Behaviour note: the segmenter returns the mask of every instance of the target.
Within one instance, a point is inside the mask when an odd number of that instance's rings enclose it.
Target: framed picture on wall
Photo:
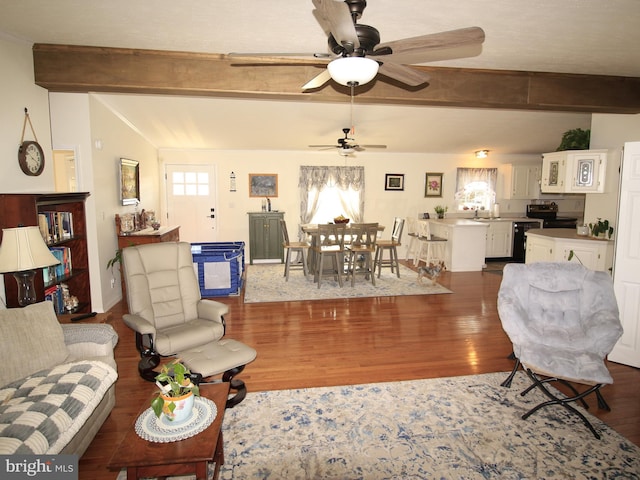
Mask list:
[[[385,174],[385,190],[391,190],[404,191],[404,174]]]
[[[140,202],[140,182],[139,161],[121,158],[119,167],[120,179],[120,192],[122,205],[134,205]]]
[[[425,197],[442,197],[442,189],[443,173],[426,173],[425,182]]]
[[[249,197],[278,197],[278,174],[249,174]]]

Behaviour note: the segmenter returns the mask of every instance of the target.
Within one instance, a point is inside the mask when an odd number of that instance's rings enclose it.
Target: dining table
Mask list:
[[[310,272],[314,271],[315,259],[314,247],[318,246],[318,224],[301,224],[300,227],[303,233],[309,237],[311,247],[307,258],[308,266]],[[345,223],[345,245],[348,245],[349,232],[351,231],[352,225],[351,223]],[[385,231],[385,225],[378,224],[378,233]]]

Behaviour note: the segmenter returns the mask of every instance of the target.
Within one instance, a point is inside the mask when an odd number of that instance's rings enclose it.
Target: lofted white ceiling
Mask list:
[[[369,0],[360,22],[374,26],[381,32],[382,42],[470,26],[481,26],[487,38],[478,57],[429,63],[443,66],[611,75],[640,77],[640,0],[538,0],[534,2],[522,0]],[[313,15],[312,0],[193,0],[189,2],[112,0],[108,2],[97,0],[0,0],[0,34],[31,43],[52,43],[216,53],[243,52],[326,52],[326,36]],[[97,94],[98,98],[130,123],[158,148],[200,148],[306,150],[309,144],[333,144],[352,120],[348,98],[342,103],[296,102]],[[485,147],[497,153],[538,153],[556,149],[563,131],[573,128],[589,128],[591,115],[579,113],[539,112],[376,105],[359,105],[356,95],[353,116],[358,143],[387,144],[390,152],[468,152]]]

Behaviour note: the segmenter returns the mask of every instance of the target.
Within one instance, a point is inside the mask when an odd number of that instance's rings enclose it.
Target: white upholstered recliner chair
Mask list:
[[[234,394],[227,403],[228,409],[243,400],[246,394],[245,382],[233,377],[243,370],[246,365],[256,358],[256,350],[236,340],[224,338],[225,330],[224,316],[229,310],[227,305],[211,300],[201,299],[198,281],[194,270],[190,244],[185,242],[162,242],[129,247],[122,250],[122,264],[126,288],[129,313],[122,316],[125,324],[136,332],[136,344],[141,356],[139,371],[142,377],[153,382],[157,373],[152,370],[159,364],[161,356],[177,356],[193,372],[199,374],[204,378],[222,374],[222,381],[229,382]]]
[[[524,415],[523,420],[540,409],[552,405],[560,405],[579,416],[596,438],[600,438],[595,429],[583,414],[572,406],[572,402],[580,401],[584,407],[589,408],[583,398],[592,393],[596,394],[599,408],[610,410],[599,390],[602,386],[614,382],[604,361],[622,334],[622,329],[611,277],[608,273],[590,270],[577,263],[562,262],[556,263],[541,262],[529,264],[509,264],[505,266],[498,297],[498,312],[504,329],[513,344],[513,353],[516,363],[510,376],[503,382],[503,386],[509,387],[516,372],[521,365],[533,383],[522,395],[537,387],[550,399],[536,406]],[[546,385],[556,380],[570,389],[569,396],[557,395],[555,390],[550,390]],[[579,385],[588,386],[578,392]]]

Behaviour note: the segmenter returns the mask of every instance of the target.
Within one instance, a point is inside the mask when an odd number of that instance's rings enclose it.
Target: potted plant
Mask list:
[[[588,150],[590,145],[590,130],[584,130],[580,128],[570,130],[566,131],[563,135],[561,142],[556,151],[577,150]]]
[[[434,209],[437,215],[437,217],[441,219],[444,218],[445,211],[446,213],[448,209],[448,207],[440,205],[437,205]]]
[[[610,239],[614,231],[614,227],[609,225],[609,221],[605,219],[604,222],[601,218],[597,218],[597,222],[589,223],[589,228],[593,237],[606,239]]]
[[[195,401],[195,396],[199,396],[199,387],[192,382],[188,368],[177,359],[162,366],[160,372],[155,378],[159,391],[155,397],[151,402],[151,406],[156,416],[160,418],[163,414],[169,421],[179,423],[189,418]]]

